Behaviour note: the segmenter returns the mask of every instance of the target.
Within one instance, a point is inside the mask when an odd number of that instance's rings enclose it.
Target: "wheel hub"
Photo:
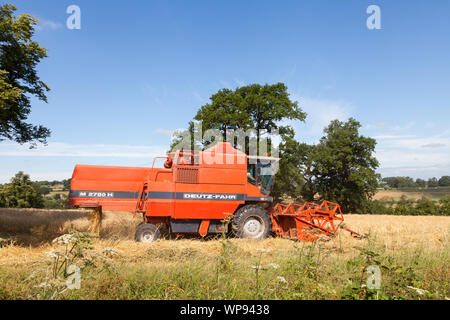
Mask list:
[[[251,217],[246,220],[243,228],[246,234],[247,234],[252,237],[256,237],[258,236],[264,231],[263,222],[255,217]]]
[[[142,242],[152,242],[154,238],[154,234],[150,232],[147,232],[142,235]]]

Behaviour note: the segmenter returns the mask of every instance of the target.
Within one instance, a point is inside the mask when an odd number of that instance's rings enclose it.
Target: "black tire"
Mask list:
[[[157,226],[148,223],[146,224],[142,224],[136,229],[135,236],[135,241],[140,242],[147,243],[152,242],[158,240],[161,236],[161,234]]]
[[[272,223],[271,219],[269,215],[264,209],[259,206],[255,205],[246,205],[237,210],[233,218],[232,225],[233,232],[236,237],[249,239],[258,240],[264,239],[268,237],[272,230]]]

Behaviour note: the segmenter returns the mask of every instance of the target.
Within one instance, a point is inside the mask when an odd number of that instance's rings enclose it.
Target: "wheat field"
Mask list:
[[[6,263],[5,255],[21,261],[21,252],[28,256],[32,253],[37,253],[47,250],[51,245],[51,240],[71,230],[88,232],[90,225],[89,221],[90,213],[85,210],[52,210],[30,209],[0,209],[0,237],[10,239],[13,244],[8,249],[4,248],[0,252],[1,263]],[[344,225],[352,230],[364,235],[368,234],[388,250],[395,250],[419,247],[428,250],[441,250],[449,243],[450,217],[442,216],[404,216],[382,215],[360,215],[350,214],[345,216]],[[150,248],[163,251],[168,250],[193,250],[210,254],[217,253],[221,247],[220,243],[215,240],[204,240],[199,238],[174,240],[162,240],[152,244],[143,244],[137,243],[133,240],[135,229],[142,221],[141,217],[125,212],[104,212],[101,225],[99,239],[95,241],[95,246],[99,248],[113,244],[127,256],[139,255],[140,251]],[[236,239],[230,239],[241,249],[248,252],[254,252],[255,248],[283,249],[288,250],[293,248],[298,242],[282,239],[270,238],[259,242]],[[340,230],[337,237],[323,245],[330,248],[337,248],[348,254],[354,252],[353,248],[360,246],[361,240],[352,238],[345,230]],[[15,254],[8,254],[10,249]]]
[[[450,225],[450,217],[440,216],[394,216],[372,215],[345,215],[345,226],[368,237],[362,240],[355,239],[342,229],[335,238],[327,242],[318,244],[302,243],[285,239],[271,238],[261,241],[216,238],[204,239],[199,238],[162,240],[148,244],[136,243],[133,239],[135,229],[142,219],[128,213],[104,212],[99,237],[93,240],[89,255],[100,256],[107,250],[114,250],[115,255],[106,262],[102,260],[94,269],[87,268],[89,287],[98,289],[65,293],[55,297],[66,299],[140,299],[143,295],[150,299],[226,299],[230,298],[257,299],[341,299],[349,296],[349,291],[366,263],[360,253],[367,249],[378,252],[380,261],[394,269],[402,265],[405,273],[399,280],[397,272],[390,274],[386,294],[388,298],[423,298],[408,290],[406,285],[398,289],[398,283],[407,280],[414,287],[420,286],[434,292],[429,298],[442,299],[449,296],[450,271],[448,246]],[[87,232],[89,228],[89,212],[81,210],[36,210],[0,209],[0,237],[7,240],[0,249],[0,299],[42,299],[42,292],[35,288],[42,284],[42,278],[32,278],[37,272],[43,279],[52,262],[47,253],[56,248],[51,240],[72,230]],[[268,266],[280,266],[276,268],[267,267],[257,283],[271,289],[260,293],[254,290],[254,273],[251,269],[257,261]],[[286,293],[272,283],[277,277],[290,284]],[[415,264],[420,278],[410,278],[410,271],[406,271],[411,264]],[[103,274],[105,266],[119,271],[113,275]],[[24,279],[32,279],[22,285]],[[350,268],[349,263],[357,265]]]

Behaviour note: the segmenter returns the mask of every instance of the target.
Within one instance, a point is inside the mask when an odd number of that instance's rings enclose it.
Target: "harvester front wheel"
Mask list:
[[[270,233],[272,229],[272,222],[267,212],[262,208],[256,205],[248,205],[240,208],[235,214],[232,223],[233,231],[236,237],[241,238],[253,239],[254,240],[259,240],[267,238]]]
[[[135,241],[140,242],[147,243],[155,241],[160,238],[161,235],[159,230],[158,227],[152,224],[146,223],[148,224],[142,224],[136,229],[135,236]]]

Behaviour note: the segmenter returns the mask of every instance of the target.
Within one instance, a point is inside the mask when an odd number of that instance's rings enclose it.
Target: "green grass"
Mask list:
[[[362,241],[356,254],[350,255],[340,252],[339,248],[326,248],[319,243],[298,243],[293,249],[264,252],[245,253],[228,240],[221,240],[222,248],[218,254],[208,254],[191,250],[161,250],[149,249],[137,258],[110,256],[87,249],[75,258],[75,264],[82,266],[82,281],[80,290],[64,290],[65,276],[60,274],[55,280],[51,275],[52,265],[51,261],[43,261],[5,266],[0,266],[0,299],[223,299],[444,299],[449,296],[449,247],[436,251],[428,251],[420,248],[389,251],[370,238]],[[368,275],[363,272],[368,265],[378,265],[381,269],[382,288],[378,291],[366,289],[364,285]],[[423,295],[407,286],[427,290]]]

